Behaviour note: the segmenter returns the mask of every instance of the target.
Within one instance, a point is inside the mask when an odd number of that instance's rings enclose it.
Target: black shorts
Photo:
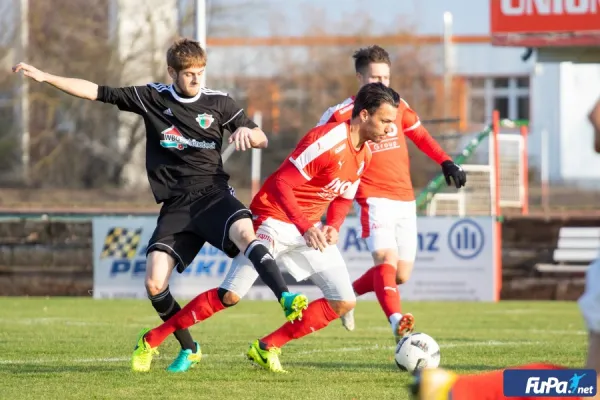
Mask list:
[[[176,261],[176,268],[179,273],[183,272],[196,256],[206,241],[232,258],[241,252],[230,239],[228,232],[231,225],[238,220],[252,217],[251,213],[233,194],[231,189],[220,185],[207,187],[201,190],[173,198],[164,202],[159,215],[156,228],[147,247],[147,255],[153,251],[163,251],[172,256]]]

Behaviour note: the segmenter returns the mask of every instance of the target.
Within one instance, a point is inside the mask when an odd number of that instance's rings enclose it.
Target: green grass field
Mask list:
[[[201,344],[206,358],[188,374],[173,375],[164,371],[179,349],[173,337],[166,340],[150,374],[133,374],[129,368],[129,357],[140,328],[154,326],[159,320],[148,301],[98,301],[80,298],[0,298],[0,398],[5,399],[365,399],[409,399],[405,385],[410,382],[410,376],[399,371],[393,361],[393,339],[382,313],[374,302],[359,302],[356,313],[357,330],[347,333],[337,320],[324,330],[286,346],[281,359],[283,366],[293,373],[286,375],[276,375],[252,366],[244,357],[249,342],[279,326],[283,318],[276,302],[245,302],[191,328],[194,336]],[[549,361],[573,367],[581,366],[585,358],[586,334],[576,303],[548,302],[504,302],[499,304],[450,303],[404,303],[403,308],[415,314],[417,330],[431,334],[441,346],[441,366],[463,372],[476,372],[535,361]]]

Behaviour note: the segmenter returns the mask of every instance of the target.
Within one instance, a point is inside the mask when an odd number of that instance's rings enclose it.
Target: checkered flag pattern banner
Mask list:
[[[106,258],[131,259],[135,257],[139,244],[142,232],[142,228],[136,229],[132,229],[115,227],[110,229],[105,239],[100,259]]]

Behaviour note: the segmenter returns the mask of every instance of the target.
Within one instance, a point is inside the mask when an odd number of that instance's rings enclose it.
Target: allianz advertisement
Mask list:
[[[463,218],[435,217],[418,217],[418,250],[416,264],[409,282],[400,286],[400,292],[403,300],[416,301],[440,300],[457,301],[496,301],[496,287],[494,221],[493,217]],[[101,217],[93,219],[94,270],[93,298],[146,298],[144,279],[146,268],[146,247],[155,227],[156,217]],[[171,291],[179,298],[192,298],[201,292],[219,285],[230,267],[232,261],[224,254],[207,243],[184,273],[173,272],[170,283]],[[352,280],[361,276],[372,264],[371,256],[360,236],[361,232],[360,223],[356,217],[348,217],[340,232],[338,245],[346,262]],[[290,290],[304,292],[312,299],[322,296],[318,289],[307,282],[300,282],[298,286],[290,284]],[[259,282],[250,291],[247,298],[260,299],[273,297],[270,290]],[[374,294],[367,294],[359,299],[375,299]]]

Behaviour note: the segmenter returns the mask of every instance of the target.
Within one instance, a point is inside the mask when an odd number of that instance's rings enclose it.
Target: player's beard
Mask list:
[[[386,136],[387,135],[379,135],[380,132],[376,129],[374,127],[371,131],[370,129],[370,134],[369,136],[371,141],[377,143],[381,142]]]

